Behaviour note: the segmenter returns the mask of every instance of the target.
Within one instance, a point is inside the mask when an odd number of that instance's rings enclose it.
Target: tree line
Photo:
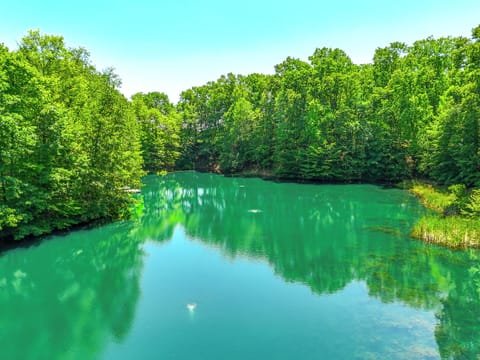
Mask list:
[[[97,219],[115,219],[127,217],[133,200],[128,189],[140,187],[143,169],[170,168],[174,165],[170,158],[177,150],[171,144],[178,135],[178,121],[174,127],[166,119],[175,110],[162,94],[138,95],[130,103],[119,91],[120,80],[111,70],[99,71],[90,63],[88,52],[82,48],[70,49],[65,46],[63,38],[59,36],[42,35],[39,31],[32,31],[20,42],[18,50],[12,51],[0,43],[0,239],[20,239],[30,235],[38,235]],[[168,128],[162,141],[155,131],[162,120]]]
[[[443,184],[461,183],[471,187],[480,185],[479,121],[480,115],[480,27],[476,27],[471,39],[461,37],[419,40],[410,46],[397,42],[376,50],[371,64],[355,65],[341,49],[318,48],[308,61],[290,58],[275,66],[275,75],[252,74],[247,76],[226,75],[215,81],[183,92],[176,108],[182,119],[181,139],[183,151],[177,165],[183,168],[204,168],[228,173],[249,170],[267,171],[278,177],[325,181],[397,181],[407,178],[427,178]]]
[[[19,239],[29,235],[38,235],[100,218],[113,219],[127,217],[134,201],[129,190],[140,186],[142,174],[177,169],[198,169],[228,173],[253,173],[300,180],[338,182],[394,182],[405,179],[422,178],[446,185],[462,184],[467,188],[480,187],[480,26],[473,30],[471,38],[460,37],[428,38],[409,45],[397,42],[376,50],[371,64],[355,65],[343,50],[326,48],[317,49],[307,61],[290,58],[275,66],[275,74],[226,75],[217,80],[183,91],[177,105],[172,104],[166,95],[158,92],[134,94],[129,102],[119,91],[120,81],[112,70],[99,71],[91,64],[87,50],[67,48],[62,37],[45,35],[33,30],[20,42],[18,50],[12,51],[0,44],[0,238]]]

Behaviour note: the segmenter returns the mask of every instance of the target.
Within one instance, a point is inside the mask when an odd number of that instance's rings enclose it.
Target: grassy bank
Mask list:
[[[427,208],[433,210],[434,213],[423,217],[419,220],[412,230],[412,236],[427,242],[455,248],[480,247],[480,219],[478,212],[480,194],[478,190],[468,191],[461,185],[456,185],[452,186],[447,189],[420,182],[411,182],[408,184],[404,184],[412,193],[419,197],[423,205]]]
[[[414,227],[412,231],[412,236],[428,242],[455,248],[480,247],[480,220],[456,216],[449,216],[429,215],[421,218]]]

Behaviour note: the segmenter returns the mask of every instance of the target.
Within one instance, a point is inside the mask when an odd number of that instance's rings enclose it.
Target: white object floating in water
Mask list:
[[[263,211],[259,209],[251,209],[247,211],[250,213],[260,213]]]
[[[129,193],[141,193],[141,190],[140,189],[136,189],[128,187],[129,186],[124,186],[124,189],[123,187],[124,192]]]
[[[192,312],[196,309],[197,305],[196,303],[188,303],[187,305],[187,309],[191,312]]]

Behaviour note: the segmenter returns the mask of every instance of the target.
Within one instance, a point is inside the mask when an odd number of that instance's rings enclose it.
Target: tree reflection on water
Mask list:
[[[480,352],[480,274],[478,250],[454,251],[411,240],[408,235],[411,227],[424,210],[418,204],[416,200],[400,190],[388,190],[369,185],[309,185],[273,183],[257,179],[227,178],[211,174],[179,173],[163,177],[146,177],[147,188],[144,194],[146,206],[141,228],[142,237],[160,241],[169,240],[177,224],[183,226],[190,237],[219,248],[230,257],[243,256],[265,259],[285,281],[305,283],[318,295],[337,292],[353,281],[365,281],[370,295],[378,298],[383,302],[399,302],[417,308],[434,311],[438,320],[435,335],[442,358],[475,358]]]

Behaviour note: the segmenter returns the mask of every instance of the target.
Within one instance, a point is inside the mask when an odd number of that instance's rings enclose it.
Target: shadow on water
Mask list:
[[[55,236],[35,247],[21,248],[0,255],[0,346],[2,359],[95,359],[103,349],[106,339],[113,338],[120,342],[128,332],[134,317],[136,304],[140,294],[139,283],[142,267],[140,243],[132,235],[132,225],[127,223],[118,223],[89,230],[76,231],[67,236]]]
[[[11,250],[23,248],[24,249],[34,247],[41,245],[45,241],[47,241],[56,235],[58,237],[67,236],[73,232],[77,231],[84,230],[94,229],[111,223],[111,221],[104,219],[100,219],[89,222],[77,224],[70,227],[66,229],[59,229],[55,230],[49,234],[42,235],[38,236],[31,235],[24,238],[20,240],[15,240],[12,238],[4,238],[0,240],[0,258],[2,254]]]
[[[277,274],[287,281],[304,283],[317,294],[336,293],[354,280],[366,281],[370,295],[384,302],[400,302],[413,307],[434,311],[438,320],[435,334],[441,357],[472,359],[480,352],[480,258],[478,251],[454,251],[422,243],[409,238],[410,228],[424,211],[413,197],[398,189],[388,189],[370,185],[315,185],[274,183],[258,179],[228,178],[210,174],[179,173],[163,177],[147,177],[145,181],[147,185],[144,192],[145,210],[137,235],[144,239],[163,241],[170,239],[177,224],[183,226],[188,236],[218,248],[229,257],[243,256],[263,259],[269,263]]]

